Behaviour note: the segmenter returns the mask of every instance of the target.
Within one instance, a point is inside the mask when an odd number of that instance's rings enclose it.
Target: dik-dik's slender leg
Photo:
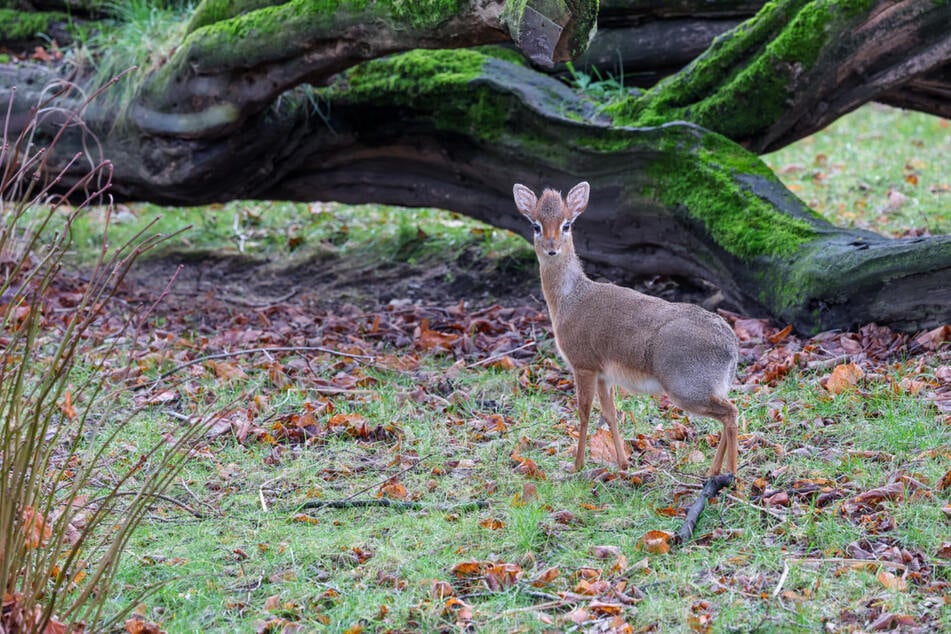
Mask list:
[[[738,431],[736,420],[738,412],[736,407],[727,400],[714,396],[706,414],[722,422],[723,428],[712,465],[708,474],[709,476],[718,475],[721,471],[723,461],[726,457],[728,473],[736,474],[738,458]]]
[[[617,414],[613,394],[613,386],[601,377],[599,377],[597,383],[598,397],[602,413],[608,424],[613,440],[616,452],[619,469],[624,470],[628,469],[628,464],[623,443],[618,430]]]
[[[575,371],[574,375],[580,424],[579,431],[578,445],[575,457],[574,472],[580,472],[584,465],[587,434],[590,413],[594,399],[597,377],[594,372],[586,371]]]

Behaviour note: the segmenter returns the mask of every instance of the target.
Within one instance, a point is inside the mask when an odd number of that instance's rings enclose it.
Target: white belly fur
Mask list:
[[[601,376],[608,382],[621,387],[630,392],[638,392],[652,394],[662,394],[664,391],[659,381],[651,375],[634,371],[630,369],[610,364],[602,370]]]

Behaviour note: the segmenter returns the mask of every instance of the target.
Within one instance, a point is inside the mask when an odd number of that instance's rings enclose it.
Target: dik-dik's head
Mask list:
[[[515,183],[513,193],[517,209],[531,221],[534,229],[534,246],[539,257],[559,255],[563,251],[573,251],[571,232],[572,223],[587,207],[590,189],[588,182],[581,182],[570,190],[564,200],[560,193],[550,189],[545,190],[539,200],[530,188]]]

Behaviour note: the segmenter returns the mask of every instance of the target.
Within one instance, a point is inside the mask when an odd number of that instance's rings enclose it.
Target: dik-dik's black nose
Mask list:
[[[548,253],[549,256],[553,256],[556,255],[557,252],[554,250],[549,250]]]

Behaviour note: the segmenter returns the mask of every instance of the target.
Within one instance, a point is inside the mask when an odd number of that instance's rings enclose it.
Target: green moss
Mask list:
[[[373,103],[414,106],[424,103],[433,103],[433,118],[438,128],[463,131],[485,140],[496,140],[504,129],[508,113],[508,103],[487,87],[469,85],[480,76],[489,56],[470,49],[426,51],[417,50],[364,63],[344,73],[336,84],[325,91],[326,97],[345,103]]]
[[[772,179],[776,177],[771,169],[755,154],[744,150],[735,143],[718,134],[708,134],[703,137],[701,153],[702,158],[736,173],[743,173]]]
[[[472,48],[474,50],[487,56],[502,60],[521,66],[527,66],[527,62],[523,54],[517,50],[508,46],[496,45],[485,45]]]
[[[175,56],[169,70],[182,66],[189,66],[205,72],[210,72],[216,69],[231,67],[243,60],[250,64],[271,59],[277,59],[304,52],[308,41],[305,35],[309,32],[325,31],[334,27],[338,0],[320,0],[316,2],[297,0],[280,6],[265,6],[253,11],[211,23],[197,29],[189,35],[182,47],[186,54]]]
[[[194,12],[187,29],[189,33],[198,28],[250,12],[265,7],[280,4],[280,0],[202,0]]]
[[[465,4],[463,0],[296,0],[274,6],[261,0],[245,0],[245,6],[268,5],[237,15],[205,24],[191,33],[183,48],[187,50],[187,59],[178,60],[179,65],[186,65],[208,73],[218,68],[232,67],[244,60],[249,64],[301,54],[309,49],[315,38],[332,36],[352,24],[368,23],[380,20],[391,24],[394,29],[430,29],[457,14]],[[198,24],[213,20],[220,6],[212,4]]]
[[[465,5],[464,0],[389,0],[383,4],[390,4],[389,13],[401,23],[417,29],[429,29],[449,19],[460,12]]]
[[[0,9],[0,41],[16,41],[29,40],[46,31],[52,22],[67,22],[69,18],[66,13],[52,12],[28,12],[11,9]]]
[[[707,52],[678,74],[660,83],[642,98],[631,97],[608,105],[605,110],[617,124],[632,126],[656,125],[671,120],[691,121],[732,138],[748,136],[774,123],[785,110],[797,77],[814,66],[824,50],[835,43],[830,41],[832,34],[840,32],[842,24],[862,13],[872,4],[872,0],[852,0],[848,2],[770,2],[752,19],[717,39]],[[751,62],[747,60],[751,54],[757,55]]]
[[[742,175],[764,178],[774,178],[770,170],[753,155],[733,143],[714,134],[708,134],[698,151],[698,161],[683,161],[684,151],[665,153],[647,170],[656,186],[652,194],[666,206],[683,212],[691,222],[700,222],[719,245],[740,259],[749,261],[761,256],[783,256],[792,254],[817,237],[816,229],[806,220],[784,213],[742,186],[736,177]]]
[[[579,147],[596,152],[610,154],[623,151],[629,148],[637,142],[629,132],[606,131],[603,135],[579,135],[573,139],[574,143]]]
[[[415,103],[420,95],[449,93],[479,76],[487,59],[486,55],[470,49],[452,50],[416,50],[401,54],[374,60],[358,65],[343,74],[342,80],[331,90],[338,94],[342,91],[350,98],[370,102],[376,101],[398,105]]]
[[[309,31],[344,25],[353,17],[367,18],[388,16],[396,25],[418,29],[429,29],[456,15],[464,6],[464,0],[294,0],[284,3],[273,0],[205,0],[199,6],[188,27],[189,33],[206,27],[201,37],[212,37],[217,45],[258,35],[266,37],[280,33],[287,37],[276,38],[287,47],[288,38],[298,34],[305,42]]]

